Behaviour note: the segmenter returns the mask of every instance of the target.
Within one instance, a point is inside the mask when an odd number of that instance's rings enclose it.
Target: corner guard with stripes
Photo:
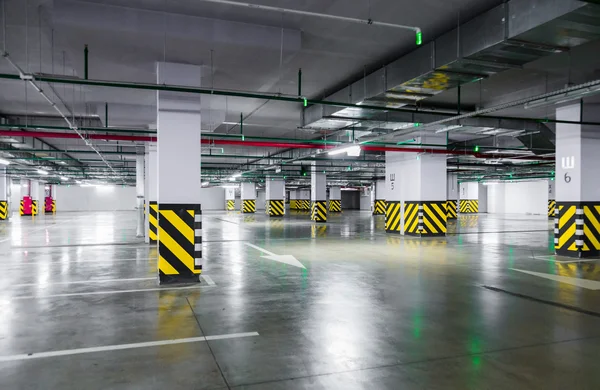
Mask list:
[[[555,214],[556,201],[554,200],[548,200],[548,217],[550,218],[554,218]]]
[[[373,215],[385,215],[386,213],[386,201],[384,200],[378,199],[380,200],[375,200],[373,208]]]
[[[149,244],[156,244],[158,239],[158,203],[155,201],[149,201],[149,214],[148,218],[149,224]]]
[[[242,213],[255,213],[256,211],[256,200],[242,200]]]
[[[202,269],[202,213],[200,204],[160,204],[158,223],[158,251],[159,257],[158,262],[159,284],[178,283],[199,283]]]
[[[446,201],[408,201],[404,203],[404,234],[413,236],[426,237],[445,236],[447,229]],[[386,232],[400,234],[402,230],[401,227],[401,202],[397,201],[388,201],[386,209]]]
[[[446,209],[447,219],[457,219],[457,201],[455,200],[447,200],[446,205]]]
[[[234,211],[235,209],[235,200],[227,200],[226,203],[226,210],[229,211]]]
[[[9,217],[9,208],[8,201],[4,200],[0,201],[0,220],[7,220]]]
[[[329,212],[340,212],[342,211],[341,204],[341,200],[329,200]]]
[[[280,217],[284,216],[285,212],[285,207],[284,200],[268,200],[268,208],[267,212],[270,217]]]
[[[578,258],[595,257],[600,256],[600,202],[558,202],[557,200],[555,210],[555,227],[554,231],[555,235],[554,241],[556,254],[558,255]]]
[[[326,207],[327,202],[325,201],[314,201],[311,206],[312,210],[311,211],[311,220],[318,222],[323,223],[327,221],[327,205]]]
[[[462,213],[478,213],[478,200],[462,200],[462,198],[459,202],[459,212]]]

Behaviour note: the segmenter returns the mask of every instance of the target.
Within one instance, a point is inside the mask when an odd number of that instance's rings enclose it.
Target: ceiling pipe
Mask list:
[[[526,160],[554,160],[554,157],[518,156],[507,154],[493,154],[487,155],[482,153],[471,151],[463,151],[435,148],[418,148],[394,147],[362,145],[362,150],[367,151],[418,153],[461,155],[468,155],[480,158],[512,158]],[[308,143],[296,143],[253,141],[208,139],[205,138],[201,140],[201,144],[222,145],[230,145],[252,147],[303,149],[331,149],[336,147],[336,145],[327,145]],[[48,138],[76,139],[80,138],[77,134],[54,132],[1,131],[0,136],[17,137]],[[135,142],[156,142],[158,137],[120,135],[108,134],[91,134],[86,136],[90,139],[101,140],[130,141]]]
[[[414,31],[417,36],[417,45],[420,45],[422,41],[421,31],[420,27],[403,25],[394,23],[390,23],[375,21],[370,18],[366,19],[361,19],[313,12],[300,10],[256,4],[246,3],[227,0],[199,0],[201,1],[225,5],[236,6],[274,12],[281,14],[293,14],[327,19],[360,24],[386,27],[409,30]]]

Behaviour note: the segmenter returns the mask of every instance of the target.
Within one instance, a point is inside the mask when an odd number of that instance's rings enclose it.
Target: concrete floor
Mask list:
[[[600,263],[559,263],[552,255],[552,222],[542,216],[468,215],[451,224],[448,239],[417,239],[384,234],[384,219],[365,212],[348,212],[330,217],[326,225],[310,223],[307,214],[289,214],[283,219],[270,219],[263,214],[204,213],[204,279],[201,286],[183,289],[170,286],[159,291],[155,281],[157,253],[135,237],[135,213],[64,213],[35,219],[16,217],[0,226],[0,389],[429,389],[600,389],[600,317],[482,288],[487,286],[592,311],[600,311],[600,292],[523,273],[514,269],[600,281]],[[273,255],[293,255],[305,268],[273,261]],[[159,346],[154,342],[174,339],[181,341]],[[201,336],[223,336],[208,341]]]

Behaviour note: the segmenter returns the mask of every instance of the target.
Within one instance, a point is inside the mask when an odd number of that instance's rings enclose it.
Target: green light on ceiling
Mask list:
[[[245,141],[245,137],[243,134],[241,138],[242,138],[242,141]]]
[[[477,144],[474,148],[474,150],[475,152],[479,152],[480,148]]]
[[[306,107],[307,107],[307,99],[305,98],[303,98],[303,106]]]
[[[417,31],[416,34],[416,45],[421,45],[422,43],[422,33],[421,31]]]

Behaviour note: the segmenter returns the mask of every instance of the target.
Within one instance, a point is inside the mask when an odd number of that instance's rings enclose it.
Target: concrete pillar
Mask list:
[[[144,155],[144,178],[145,176],[144,185],[144,192],[145,196],[144,203],[144,213],[145,219],[144,224],[145,224],[144,228],[146,233],[144,239],[145,243],[149,243],[149,233],[150,229],[149,220],[149,184],[150,180],[149,173],[150,164],[149,159],[149,147],[150,146],[146,145]]]
[[[43,184],[38,181],[33,181],[33,179],[30,183],[31,210],[31,216],[35,216],[39,214],[40,199],[44,197],[40,195],[40,191],[44,192]],[[40,185],[42,186],[40,189]]]
[[[600,165],[600,140],[597,136],[597,128],[575,124],[567,124],[557,123],[556,128],[556,208],[555,231],[555,250],[558,255],[580,258],[600,255],[600,184],[597,178],[597,172]],[[556,108],[556,119],[568,121],[581,121],[583,117],[587,121],[596,121],[600,120],[600,115],[594,107],[578,103],[567,106]]]
[[[290,210],[297,210],[298,208],[297,199],[298,201],[298,191],[296,190],[289,190],[290,204]]]
[[[554,218],[555,214],[556,196],[556,185],[554,178],[548,180],[548,217],[550,218]]]
[[[466,214],[473,214],[479,212],[479,184],[476,182],[464,182],[459,184],[459,212]]]
[[[273,178],[267,177],[266,182],[266,202],[267,214],[271,217],[282,217],[285,213],[285,181],[281,178]]]
[[[311,220],[322,223],[327,222],[327,199],[326,174],[314,164],[311,167]]]
[[[340,212],[342,211],[341,204],[341,187],[337,186],[334,186],[329,188],[329,206],[328,211],[331,212]]]
[[[447,201],[446,205],[447,219],[457,219],[457,210],[459,195],[458,174],[454,173],[447,173],[447,195],[446,197]]]
[[[386,233],[399,233],[416,236],[445,236],[447,219],[445,207],[446,199],[446,156],[442,154],[433,154],[386,152]],[[427,135],[420,138],[420,143],[435,144],[445,147],[446,141],[446,136]]]
[[[8,220],[10,216],[9,200],[10,198],[10,180],[6,172],[7,170],[5,166],[0,169],[0,220]]]
[[[241,185],[241,193],[242,209],[242,213],[256,213],[256,187],[255,183],[243,182]]]
[[[145,186],[144,182],[145,177],[144,154],[140,153],[136,155],[136,196],[137,204],[136,202],[137,212],[137,226],[136,237],[144,237],[144,222]]]
[[[386,180],[377,180],[374,184],[374,194],[373,209],[373,215],[385,215],[386,207],[386,196],[385,192],[386,186]]]
[[[158,143],[157,147],[158,193],[158,245],[159,259],[158,263],[159,283],[199,283],[202,269],[202,213],[199,201],[201,194],[201,102],[199,96],[158,91],[157,96],[157,129]],[[197,87],[201,87],[201,66],[170,63],[157,63],[157,84],[187,85]]]
[[[158,240],[158,154],[157,150],[158,146],[156,143],[151,143],[148,147],[148,191],[147,195],[148,207],[148,244],[157,244]]]
[[[305,211],[310,211],[310,203],[311,195],[310,190],[306,190],[305,189],[297,191],[299,192],[297,204],[298,206],[298,210]]]
[[[228,211],[234,211],[235,209],[235,187],[226,187],[225,190],[225,209]]]

